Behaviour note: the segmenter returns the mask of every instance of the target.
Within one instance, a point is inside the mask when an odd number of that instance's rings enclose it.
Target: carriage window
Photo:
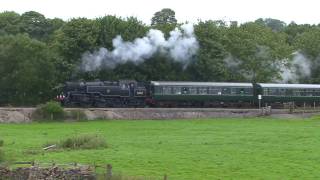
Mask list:
[[[221,87],[209,87],[208,92],[208,94],[217,95],[221,95],[221,90],[222,92]]]
[[[245,88],[244,90],[245,94],[247,94],[252,95],[253,93],[253,89],[251,88]]]
[[[237,94],[238,92],[237,93],[238,89],[239,88],[230,88],[231,90],[231,94]]]
[[[320,89],[314,89],[313,97],[314,96],[320,96]]]
[[[285,95],[288,96],[292,96],[293,92],[293,90],[291,89],[286,89]]]
[[[298,89],[294,89],[293,92],[293,96],[301,96],[301,91]]]
[[[159,86],[155,87],[154,91],[156,91],[153,93],[158,94],[163,94],[163,88],[161,87],[157,87]]]
[[[195,87],[189,87],[189,94],[196,95],[197,93],[197,88]]]
[[[231,94],[231,89],[229,88],[223,88],[222,94]]]
[[[239,94],[245,94],[245,92],[243,88],[241,88]]]
[[[198,88],[199,94],[207,94],[207,87],[200,87]]]
[[[307,89],[306,92],[306,96],[313,96],[313,90],[311,89]]]
[[[188,94],[188,88],[187,87],[183,87],[182,90],[182,94]]]
[[[171,89],[171,87],[164,86],[163,89],[163,94],[168,95],[172,94]]]
[[[273,95],[279,95],[279,89],[274,88],[269,90],[271,91],[270,94]]]
[[[181,94],[181,87],[172,87],[172,94]]]

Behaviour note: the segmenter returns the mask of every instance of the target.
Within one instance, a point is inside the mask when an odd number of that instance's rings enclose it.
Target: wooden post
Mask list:
[[[51,120],[53,120],[53,114],[52,112],[50,118],[51,116]]]
[[[289,104],[289,113],[293,113],[294,104],[295,103],[291,102]]]
[[[164,176],[164,180],[168,180],[166,173]]]
[[[111,164],[107,164],[106,175],[106,180],[111,180],[112,176],[112,165]]]
[[[314,111],[316,108],[316,104],[314,100]]]

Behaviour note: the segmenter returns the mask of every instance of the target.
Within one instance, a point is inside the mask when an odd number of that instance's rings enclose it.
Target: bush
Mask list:
[[[37,109],[35,113],[36,119],[40,119],[55,120],[60,120],[64,119],[65,112],[64,112],[63,108],[60,104],[60,103],[54,101],[50,101],[43,105],[40,105]]]
[[[47,146],[55,144],[57,145],[57,148],[70,149],[94,149],[107,147],[107,144],[105,138],[99,135],[93,134],[84,134],[78,136],[70,137],[60,141],[61,142],[53,143],[54,142],[44,144],[44,146]]]

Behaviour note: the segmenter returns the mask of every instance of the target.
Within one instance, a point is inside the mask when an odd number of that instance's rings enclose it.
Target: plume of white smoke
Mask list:
[[[290,82],[294,83],[298,83],[299,79],[309,77],[311,74],[311,69],[312,65],[311,61],[302,54],[303,53],[298,52],[294,52],[292,62],[287,66],[283,65],[281,68],[281,76],[282,80],[279,82],[285,83]]]
[[[223,60],[223,61],[226,65],[228,68],[232,69],[236,69],[240,66],[242,62],[240,60],[233,56],[229,53]]]
[[[153,56],[154,54],[159,53],[170,56],[174,60],[182,63],[185,65],[187,65],[192,57],[196,54],[199,46],[196,38],[194,34],[193,24],[185,24],[181,26],[181,30],[178,28],[170,32],[170,37],[166,40],[164,35],[161,31],[153,29],[150,30],[145,37],[136,39],[132,42],[123,41],[122,37],[120,36],[115,37],[112,42],[113,46],[112,52],[105,48],[101,48],[93,53],[87,52],[82,55],[82,68],[86,71],[93,71],[102,67],[113,68],[119,64],[122,64],[129,61],[136,63],[139,63]]]

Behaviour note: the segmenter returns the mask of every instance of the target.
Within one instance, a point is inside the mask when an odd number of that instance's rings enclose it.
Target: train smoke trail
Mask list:
[[[300,78],[305,78],[310,76],[311,74],[311,69],[312,65],[311,61],[302,54],[303,53],[298,52],[294,52],[293,54],[293,58],[290,64],[289,63],[289,67],[283,66],[281,69],[281,76],[282,80],[278,82],[286,83],[290,82],[294,83],[298,83]]]
[[[171,34],[167,40],[164,35],[161,31],[153,29],[149,30],[146,36],[142,38],[136,38],[133,42],[129,42],[123,41],[122,37],[118,36],[112,40],[113,50],[111,51],[103,47],[96,51],[92,53],[88,52],[84,53],[82,57],[82,69],[86,71],[93,71],[100,68],[115,68],[118,64],[122,64],[130,61],[136,63],[140,63],[158,53],[169,56],[174,60],[182,63],[185,65],[187,65],[193,56],[196,54],[199,47],[198,42],[194,34],[194,29],[192,24],[185,24],[180,27],[181,29],[177,28],[169,33]]]

